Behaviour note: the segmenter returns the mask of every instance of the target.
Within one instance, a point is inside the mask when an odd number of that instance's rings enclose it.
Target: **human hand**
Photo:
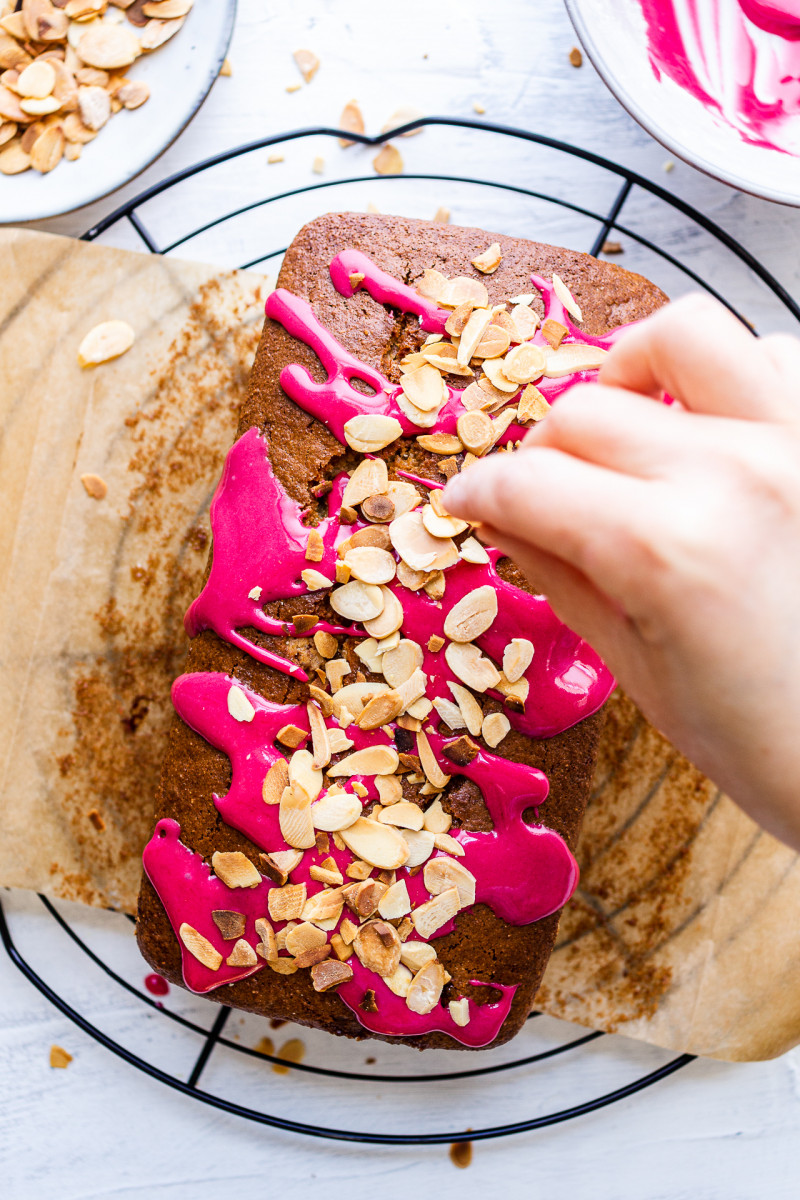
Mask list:
[[[596,384],[575,386],[527,436],[518,452],[483,459],[449,482],[443,498],[450,513],[483,524],[480,536],[509,554],[548,599],[558,616],[594,646],[641,709],[683,752],[769,831],[800,849],[800,342],[780,334],[758,340],[718,303],[701,297],[689,297],[665,308],[629,332],[613,349]],[[665,391],[680,404],[658,403]]]

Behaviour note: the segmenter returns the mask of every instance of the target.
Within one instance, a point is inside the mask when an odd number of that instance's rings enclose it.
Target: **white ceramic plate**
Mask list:
[[[173,142],[203,102],[218,75],[230,41],[236,10],[236,0],[197,0],[182,27],[162,48],[141,57],[128,71],[130,79],[148,82],[152,95],[140,109],[116,113],[93,141],[83,147],[81,158],[74,162],[62,161],[50,174],[42,175],[32,169],[15,176],[0,176],[0,223],[18,223],[57,215],[88,204],[122,186],[145,169]]]
[[[800,159],[789,154],[746,143],[732,127],[666,76],[659,82],[650,65],[645,21],[638,0],[565,0],[566,6],[585,51],[611,91],[634,118],[674,154],[712,176],[749,193],[800,208]]]

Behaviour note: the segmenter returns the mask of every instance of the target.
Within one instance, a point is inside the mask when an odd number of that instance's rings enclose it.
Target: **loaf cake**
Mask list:
[[[595,652],[562,624],[516,567],[446,511],[441,495],[447,479],[485,453],[509,453],[574,380],[591,378],[623,326],[661,305],[663,293],[639,276],[579,253],[481,231],[395,217],[335,213],[306,225],[289,248],[272,295],[239,427],[211,508],[213,543],[202,591],[186,615],[190,644],[185,672],[172,688],[175,713],[156,801],[156,827],[145,851],[137,935],[144,957],[163,977],[232,1006],[354,1037],[373,1036],[417,1047],[479,1048],[506,1042],[524,1023],[554,942],[560,910],[577,886],[575,849],[590,783],[603,707],[614,682]]]

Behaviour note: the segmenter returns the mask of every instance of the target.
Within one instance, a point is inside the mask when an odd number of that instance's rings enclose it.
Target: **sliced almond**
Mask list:
[[[457,429],[458,435],[464,447],[479,456],[492,444],[493,436],[492,422],[488,416],[480,410],[473,410],[461,414],[457,421]]]
[[[391,553],[376,546],[358,546],[348,550],[343,560],[350,568],[352,577],[356,580],[368,584],[378,585],[389,583],[395,576],[396,565],[395,560]]]
[[[402,157],[398,149],[390,143],[385,143],[372,161],[373,169],[380,175],[397,175],[403,173],[404,165]]]
[[[469,999],[466,997],[461,997],[457,999],[449,1001],[448,1008],[449,1013],[455,1024],[461,1027],[464,1027],[469,1024],[470,1018]]]
[[[345,659],[334,659],[325,663],[325,673],[332,690],[335,694],[342,690],[342,684],[343,680],[351,671],[349,662]],[[334,712],[337,710],[337,704],[335,700],[331,700],[332,707]]]
[[[435,538],[426,531],[421,512],[408,512],[391,523],[389,531],[394,548],[406,564],[414,570],[426,571],[433,570],[443,570],[458,560],[458,551],[450,538]]]
[[[483,716],[481,706],[469,690],[458,683],[449,682],[448,686],[463,715],[468,731],[474,736],[478,736],[481,731]]]
[[[461,335],[457,352],[457,361],[464,366],[469,363],[489,326],[492,318],[491,308],[476,308],[471,313],[464,327]]]
[[[78,111],[85,126],[95,132],[101,129],[107,122],[111,115],[111,105],[110,98],[105,89],[95,86],[78,88]]]
[[[542,335],[545,340],[552,349],[558,349],[562,342],[569,332],[568,328],[562,323],[548,317],[544,322],[542,328]]]
[[[127,81],[117,92],[117,98],[127,110],[135,110],[147,101],[150,96],[150,86],[143,80]]]
[[[398,686],[397,691],[402,708],[410,712],[412,716],[419,716],[418,712],[413,711],[415,704],[424,696],[427,685],[427,676],[422,670],[416,670],[408,679]]]
[[[327,729],[322,712],[315,704],[310,701],[306,705],[311,730],[313,751],[311,767],[315,771],[320,770],[329,764],[331,756],[331,748]]]
[[[552,280],[555,293],[568,313],[578,322],[582,322],[583,318],[581,309],[567,286],[558,274],[553,273]]]
[[[334,580],[315,569],[309,568],[301,571],[301,578],[310,592],[320,590],[333,586]]]
[[[463,303],[470,302],[477,308],[487,308],[489,303],[488,291],[483,283],[470,277],[457,277],[448,281],[436,298],[438,303],[445,307],[454,309]]]
[[[52,171],[58,164],[63,156],[65,145],[64,134],[59,126],[53,126],[42,133],[35,141],[30,152],[30,161],[33,168],[43,174]]]
[[[329,857],[319,864],[313,864],[309,869],[309,875],[314,880],[335,888],[342,885],[344,881],[343,877],[332,857]]]
[[[496,619],[498,610],[497,595],[495,588],[490,585],[483,585],[465,594],[448,612],[444,624],[444,633],[451,641],[461,643],[472,642],[488,630]]]
[[[474,373],[469,366],[459,362],[457,348],[453,343],[438,342],[423,349],[422,353],[427,363],[444,373],[461,376],[470,376]]]
[[[394,503],[388,495],[374,495],[366,498],[361,505],[362,515],[369,521],[381,523],[387,523],[394,519],[396,512]]]
[[[417,670],[421,669],[423,662],[423,652],[418,643],[410,639],[402,639],[394,649],[387,652],[383,655],[382,668],[384,676],[389,684],[393,687],[398,687],[412,677]]]
[[[262,877],[259,871],[242,852],[222,852],[216,851],[212,854],[211,865],[216,875],[228,888],[249,888],[257,886],[262,882]]]
[[[143,28],[139,36],[139,45],[143,51],[153,51],[162,45],[178,32],[184,23],[184,19],[164,20],[150,19]],[[79,44],[79,53],[81,53],[81,48]]]
[[[433,269],[425,269],[422,277],[415,285],[416,290],[426,298],[438,301],[448,284],[447,277],[437,270]]]
[[[526,342],[512,348],[506,355],[503,361],[503,374],[508,380],[522,384],[530,383],[542,376],[546,366],[546,357],[543,349],[531,342]]]
[[[364,967],[384,977],[391,976],[400,964],[401,942],[394,927],[383,920],[373,920],[359,927],[353,942],[353,949]]]
[[[534,653],[533,643],[528,638],[513,638],[505,647],[502,666],[504,675],[510,683],[514,683],[522,677],[533,659]]]
[[[361,775],[368,776],[393,774],[399,763],[398,753],[393,747],[379,744],[366,747],[351,754],[329,768],[328,773],[329,777],[349,777],[355,775]]]
[[[423,112],[417,108],[412,106],[402,106],[393,114],[382,128],[380,132],[387,133],[401,126],[418,120],[424,116]],[[405,137],[413,136],[421,132],[420,128],[411,130],[399,135]]]
[[[375,674],[381,673],[383,653],[378,648],[378,641],[374,638],[367,638],[357,644],[355,648],[355,653],[369,671]]]
[[[456,536],[468,528],[468,522],[448,515],[438,515],[430,503],[421,509],[424,528],[434,537],[443,538],[450,538]],[[437,494],[432,491],[432,495]]]
[[[539,325],[539,318],[535,311],[531,308],[529,303],[521,302],[514,305],[510,315],[517,331],[517,337],[513,340],[526,341],[533,337]]]
[[[56,74],[51,64],[46,61],[37,60],[24,68],[15,83],[14,87],[18,95],[25,98],[44,98],[52,92],[56,81]]]
[[[330,633],[320,630],[315,633],[313,639],[315,647],[320,655],[327,660],[334,658],[338,650],[338,642]]]
[[[485,692],[488,688],[496,688],[501,678],[500,673],[492,662],[482,654],[479,648],[472,643],[461,644],[450,642],[445,651],[445,656],[448,666],[461,681],[478,692]]]
[[[448,832],[452,825],[452,816],[444,811],[440,800],[438,797],[428,806],[423,815],[423,828],[433,834],[444,833]]]
[[[320,65],[320,61],[318,57],[314,52],[307,49],[300,49],[293,52],[293,58],[298,68],[306,83],[310,83],[317,71]]]
[[[348,132],[363,134],[365,130],[364,117],[357,100],[351,100],[345,106],[339,118],[339,128]],[[354,144],[351,139],[339,138],[339,145],[345,148]]]
[[[347,847],[362,860],[379,869],[395,870],[404,864],[409,855],[407,842],[401,833],[396,829],[377,821],[361,817],[351,826],[341,832],[341,836]]]
[[[378,776],[375,781],[382,807],[395,804],[402,800],[403,795],[401,779],[395,775],[389,776]]]
[[[309,532],[306,543],[305,555],[306,561],[311,561],[320,562],[324,556],[324,543],[320,534],[317,529],[313,529]]]
[[[310,972],[314,990],[318,992],[326,992],[349,980],[353,975],[353,970],[346,962],[330,959],[312,965]]]
[[[360,504],[370,496],[387,493],[388,487],[388,474],[386,462],[379,458],[368,458],[361,461],[351,476],[342,497],[342,504],[354,507]]]
[[[485,716],[482,727],[482,735],[487,744],[493,748],[499,745],[509,732],[511,727],[508,718],[502,713],[493,713]]]
[[[432,895],[438,895],[456,887],[461,909],[475,904],[476,877],[461,864],[447,857],[435,857],[426,863],[423,872],[424,885]]]
[[[288,748],[295,749],[308,737],[308,733],[304,730],[293,724],[288,724],[277,731],[276,740]]]
[[[234,945],[230,953],[225,961],[227,966],[234,967],[244,967],[253,966],[258,963],[258,958],[255,951],[245,939],[241,938]]]
[[[466,723],[460,708],[457,704],[444,698],[440,697],[433,700],[433,705],[440,717],[450,728],[454,730],[465,727]]]
[[[404,374],[402,378],[402,390],[408,401],[418,409],[424,412],[428,412],[439,409],[448,395],[439,371],[427,362],[417,368]]]
[[[507,331],[492,323],[487,327],[480,340],[473,350],[473,356],[480,359],[487,359],[498,358],[505,354],[511,342],[511,337]]]
[[[473,266],[478,270],[485,274],[492,274],[497,268],[502,260],[502,253],[499,243],[493,243],[483,252],[471,261]]]
[[[255,929],[260,939],[260,943],[257,949],[257,953],[267,961],[273,961],[277,959],[278,955],[277,943],[273,927],[266,918],[257,918],[254,923]]]
[[[355,580],[333,590],[329,598],[331,606],[335,612],[346,619],[353,621],[365,621],[375,618],[384,610],[384,596],[380,587]]]
[[[416,940],[403,942],[401,949],[401,964],[405,966],[415,974],[428,964],[436,959],[436,951],[430,943]]]
[[[120,356],[132,346],[135,339],[134,329],[126,322],[121,320],[111,320],[96,325],[85,335],[78,349],[78,362],[81,367],[98,365]]]
[[[404,706],[396,690],[391,690],[373,697],[365,706],[357,719],[358,728],[368,730],[373,730],[389,724],[399,716]]]
[[[454,434],[435,434],[419,435],[416,440],[422,448],[433,453],[444,455],[451,455],[460,453],[463,449],[461,442]]]
[[[338,728],[330,728],[328,731],[328,737],[332,753],[337,754],[342,753],[351,748],[355,744],[352,740],[348,738],[342,729]]]
[[[417,571],[410,567],[401,559],[397,567],[397,577],[399,582],[406,588],[412,591],[419,591],[424,587],[429,577],[430,573],[426,570]]]
[[[353,719],[357,719],[372,696],[386,693],[389,689],[387,684],[380,682],[371,682],[365,681],[346,685],[333,698],[334,711],[338,714],[340,709],[347,708],[352,715]]]
[[[311,814],[311,801],[301,789],[295,790],[291,787],[284,789],[279,808],[279,821],[282,836],[289,845],[299,849],[307,849],[315,846],[314,829]]]
[[[355,860],[346,866],[345,873],[349,878],[358,881],[364,881],[369,877],[373,868],[371,864],[359,860]],[[347,848],[342,842],[342,849]],[[336,838],[342,835],[336,834]]]
[[[270,854],[261,853],[260,857],[263,873],[273,882],[282,887],[287,881],[288,877],[302,859],[303,855],[301,851],[295,850],[288,851],[275,851]]]
[[[81,34],[77,46],[78,54],[84,64],[104,70],[117,70],[131,65],[140,54],[140,39],[129,29],[123,26],[109,24],[102,22],[95,22]]]
[[[450,782],[450,776],[443,772],[432,750],[426,734],[421,729],[417,734],[417,749],[421,765],[429,782],[438,789],[444,788]],[[417,828],[421,827],[422,821]]]
[[[246,926],[246,918],[244,914],[234,910],[212,910],[211,916],[223,939],[233,941],[243,936]]]
[[[309,922],[305,921],[296,926],[286,935],[285,944],[286,948],[292,956],[296,957],[312,949],[325,944],[327,940],[325,933]]]
[[[428,939],[457,914],[461,907],[461,903],[459,893],[456,887],[452,886],[433,897],[430,901],[417,907],[411,914],[411,919],[417,931],[421,937]]]
[[[401,800],[380,812],[378,820],[385,824],[404,829],[419,830],[423,828],[423,814],[419,806],[409,801]]]
[[[445,329],[448,334],[455,338],[461,336],[465,327],[474,308],[473,302],[467,302],[460,305],[450,313],[445,324]]]
[[[421,503],[421,498],[414,485],[403,481],[393,481],[389,484],[388,495],[395,507],[395,513],[398,518],[415,508]]]
[[[558,378],[580,371],[587,371],[600,369],[609,352],[601,348],[582,343],[565,343],[555,350],[547,350],[546,358],[545,376],[549,378]]]
[[[406,997],[406,1003],[410,1010],[419,1014],[429,1014],[438,1005],[446,980],[444,969],[438,961],[434,960],[422,968],[414,977],[409,987]]]
[[[304,905],[301,915],[302,921],[326,927],[328,922],[339,922],[345,899],[345,888],[339,886],[334,888],[326,888],[309,897]]]
[[[410,970],[401,963],[392,974],[384,979],[384,981],[391,991],[402,998],[406,997],[412,981],[412,974]]]
[[[334,933],[331,939],[331,945],[333,952],[338,960],[345,961],[353,955],[352,947],[345,942],[340,934]]]
[[[313,755],[307,749],[298,749],[292,754],[288,768],[290,785],[295,792],[300,791],[309,803],[315,801],[322,789],[323,778],[321,769],[315,767]]]
[[[409,869],[419,866],[429,858],[434,848],[434,834],[423,829],[419,831],[405,830],[402,835],[406,844],[407,854],[407,859],[404,865]]]
[[[530,384],[524,390],[518,402],[518,420],[523,423],[542,419],[550,410],[551,406],[540,390]]]
[[[505,358],[493,358],[484,360],[483,367],[484,374],[495,389],[508,394],[516,393],[519,389],[519,384],[509,379],[504,372]]]
[[[298,966],[296,960],[286,957],[280,957],[268,962],[269,967],[277,974],[287,976],[296,973]]]
[[[229,713],[237,722],[248,723],[253,721],[255,714],[255,708],[240,687],[233,684],[228,690],[227,699],[227,707]]]
[[[380,586],[383,600],[383,606],[379,615],[363,622],[365,629],[369,635],[379,639],[384,638],[399,630],[402,624],[404,615],[402,605],[393,592],[384,586]]]
[[[313,804],[311,810],[311,817],[314,828],[330,832],[337,832],[347,828],[358,820],[362,812],[362,804],[359,798],[347,792],[341,792],[334,794],[329,793]]]
[[[402,427],[397,418],[381,414],[359,414],[346,422],[344,426],[345,440],[351,448],[359,453],[373,453],[386,447],[402,435]]]
[[[217,971],[222,964],[223,958],[208,940],[188,923],[184,922],[179,926],[179,936],[186,949],[203,965],[213,971]]]
[[[460,555],[462,559],[468,562],[476,564],[486,564],[490,561],[489,556],[484,546],[473,537],[469,537],[462,542],[459,547]]]
[[[307,894],[306,883],[300,884],[288,884],[282,887],[272,887],[268,893],[267,900],[270,917],[275,922],[295,920],[299,918],[306,902]]]

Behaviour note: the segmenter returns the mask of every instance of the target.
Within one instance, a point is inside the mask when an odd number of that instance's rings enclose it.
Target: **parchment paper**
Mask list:
[[[0,525],[0,666],[0,885],[30,888],[90,904],[134,911],[143,845],[151,829],[150,806],[170,716],[168,690],[185,654],[182,614],[196,590],[208,549],[207,506],[232,434],[260,328],[268,284],[258,275],[219,275],[214,269],[25,231],[0,230],[0,474],[4,518]],[[729,1059],[760,1059],[779,1054],[800,1040],[800,879],[797,856],[760,831],[656,732],[619,692],[612,701],[580,850],[582,885],[562,918],[560,938],[536,1003],[545,1012],[596,1028],[618,1031],[676,1050]],[[138,333],[133,349],[115,362],[81,371],[76,346],[96,322],[122,316]],[[109,494],[101,501],[90,499],[79,478],[90,471],[106,480]]]

